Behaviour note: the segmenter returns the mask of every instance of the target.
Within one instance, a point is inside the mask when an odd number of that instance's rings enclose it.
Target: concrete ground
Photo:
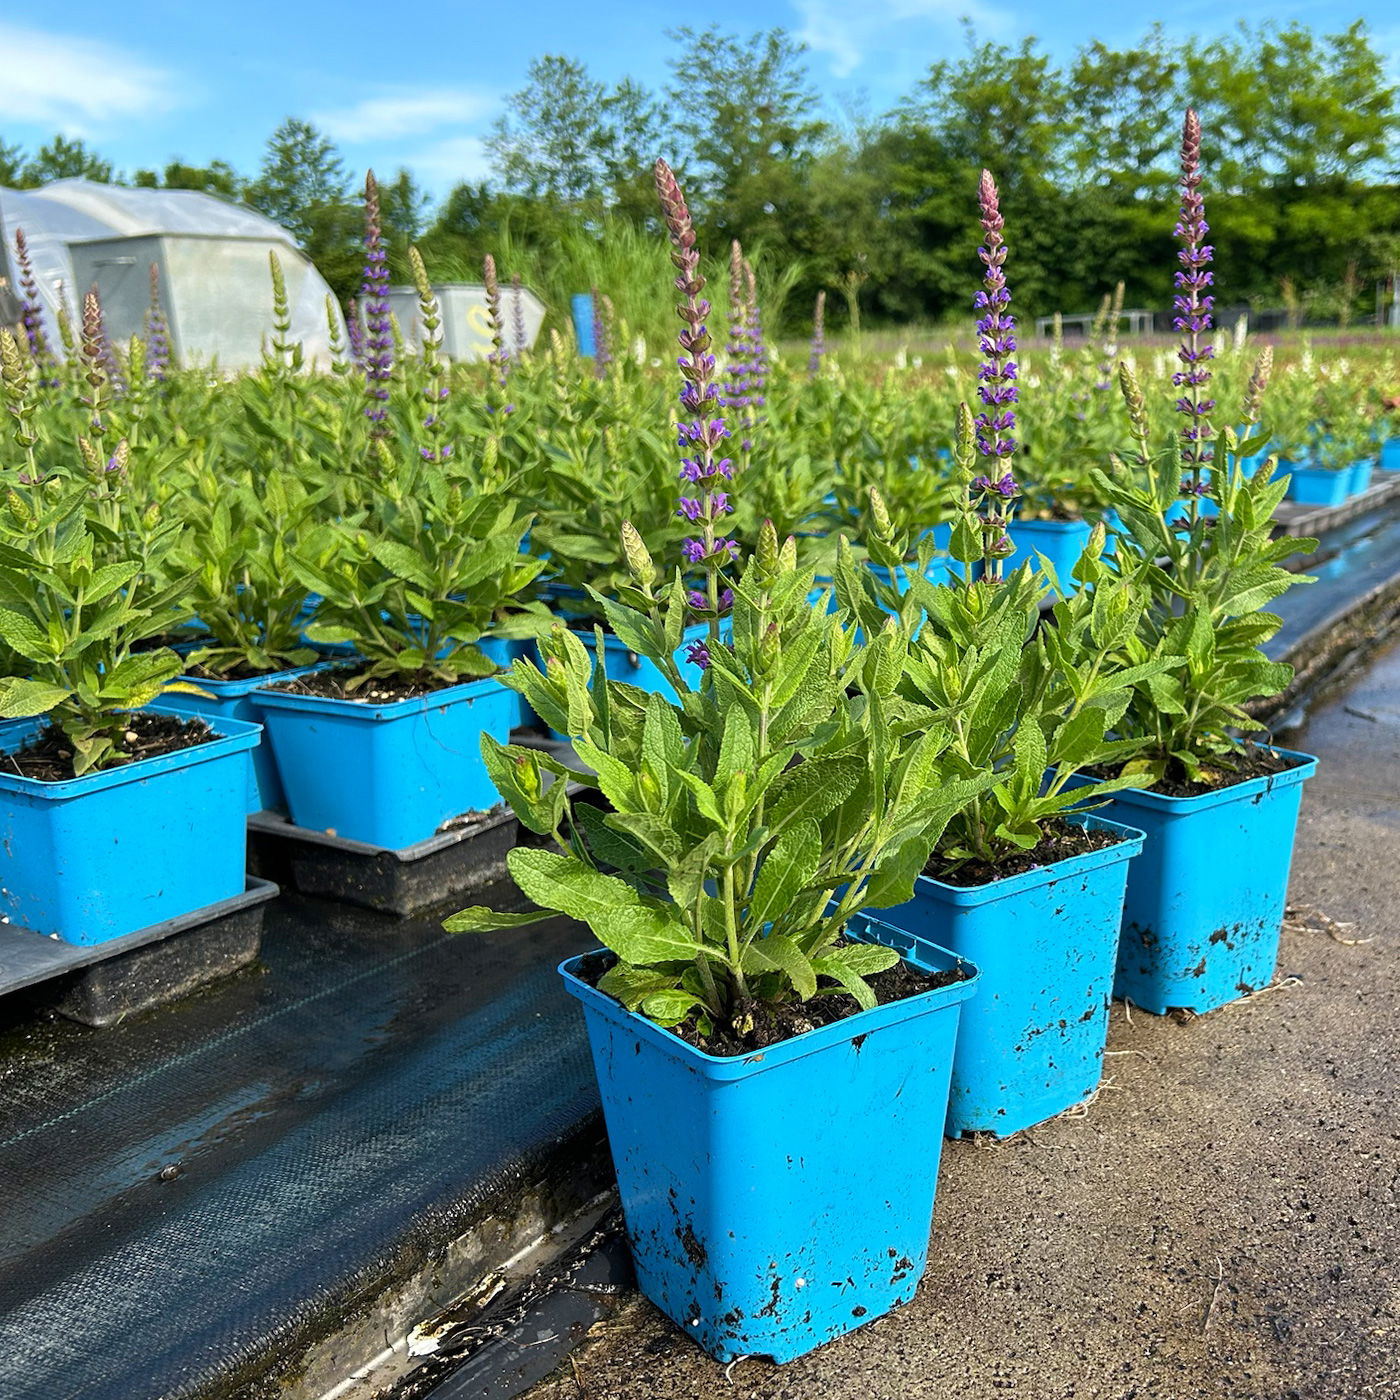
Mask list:
[[[1114,1009],[1104,1090],[1083,1116],[1062,1118],[995,1147],[951,1142],[945,1151],[928,1273],[913,1304],[786,1367],[744,1360],[725,1373],[644,1300],[630,1298],[531,1400],[989,1400],[1389,1400],[1400,1398],[1400,1116],[1395,1097],[1400,1014],[1395,955],[1400,936],[1400,650],[1391,650],[1292,743],[1323,759],[1305,795],[1290,897],[1302,911],[1287,927],[1275,987],[1201,1019],[1179,1020]]]

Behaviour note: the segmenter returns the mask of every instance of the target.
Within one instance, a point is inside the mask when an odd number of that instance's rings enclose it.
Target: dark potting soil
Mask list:
[[[209,742],[218,736],[205,721],[145,712],[132,713],[118,750],[128,762],[152,758]],[[56,727],[48,726],[18,751],[4,756],[6,770],[37,781],[60,782],[74,779],[73,754],[65,735]]]
[[[304,676],[278,683],[268,689],[371,704],[388,704],[432,694],[437,691],[463,684],[465,680],[447,680],[433,677],[426,679],[401,676],[378,677],[364,682],[353,689],[349,688],[364,672],[362,668],[341,667]]]
[[[805,1003],[773,1003],[751,999],[736,1006],[735,1018],[746,1018],[749,1023],[742,1031],[734,1026],[716,1027],[710,1036],[701,1035],[693,1017],[669,1029],[693,1048],[717,1057],[738,1056],[762,1050],[815,1029],[856,1015],[861,1009],[855,998],[840,988],[825,989]],[[880,1006],[965,980],[968,974],[960,967],[928,974],[902,961],[890,968],[866,978]],[[615,960],[610,953],[598,953],[582,961],[578,975],[594,986]]]
[[[1018,852],[995,864],[980,860],[951,862],[936,852],[925,867],[923,874],[944,883],[962,887],[970,887],[988,884],[1086,853],[1118,844],[1123,838],[1111,832],[1093,831],[1059,819],[1052,819],[1045,824],[1043,838],[1034,848]]]
[[[182,631],[166,633],[137,641],[131,645],[130,651],[134,653],[142,653],[193,642],[207,643],[213,640],[207,633],[199,633]]]
[[[213,682],[231,682],[249,680],[294,668],[293,664],[289,663],[271,668],[255,668],[244,661],[218,672],[214,671],[203,665],[190,665],[183,674],[198,680],[205,680]]]
[[[1144,789],[1167,796],[1189,798],[1220,790],[1261,777],[1276,775],[1299,765],[1303,760],[1279,755],[1258,745],[1248,744],[1239,754],[1223,758],[1206,767],[1214,781],[1195,781],[1188,778],[1179,762],[1174,760],[1163,778],[1152,784],[1144,784]],[[1117,776],[1122,765],[1099,765],[1083,770],[1090,775],[1104,780]]]

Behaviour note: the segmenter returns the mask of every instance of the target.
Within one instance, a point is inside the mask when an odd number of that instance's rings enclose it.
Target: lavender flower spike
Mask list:
[[[15,230],[15,245],[20,285],[23,296],[21,321],[25,332],[31,356],[37,365],[50,365],[54,361],[43,327],[43,310],[26,238],[22,227]]]
[[[678,510],[697,527],[696,537],[685,540],[682,553],[687,563],[703,569],[704,580],[699,592],[705,605],[694,610],[709,623],[708,643],[691,649],[690,659],[703,669],[709,665],[710,649],[719,642],[719,621],[732,599],[723,570],[738,553],[735,541],[718,536],[717,523],[733,508],[727,491],[715,489],[729,481],[733,464],[716,454],[730,433],[722,418],[715,416],[721,399],[716,380],[716,359],[705,322],[711,306],[701,295],[706,283],[700,272],[696,237],[684,196],[672,169],[661,159],[655,165],[655,183],[672,248],[671,259],[677,273],[674,284],[681,297],[677,310],[684,327],[677,337],[681,352],[676,361],[682,377],[680,401],[683,416],[678,426],[678,442],[685,455],[680,474],[686,490],[696,490],[695,496],[683,495]]]
[[[389,270],[381,233],[379,192],[374,175],[372,171],[367,173],[365,188],[365,266],[362,286],[365,333],[363,344],[363,364],[366,380],[367,405],[365,415],[373,425],[372,436],[377,439],[387,438],[387,408],[393,360],[393,333],[388,300]]]
[[[1181,146],[1181,193],[1180,216],[1174,231],[1181,245],[1178,254],[1179,270],[1175,273],[1174,328],[1184,336],[1176,356],[1183,367],[1174,374],[1171,382],[1182,391],[1175,408],[1188,419],[1181,431],[1181,461],[1191,489],[1183,491],[1191,497],[1191,519],[1195,518],[1202,474],[1212,460],[1210,413],[1216,402],[1202,394],[1212,375],[1208,364],[1214,357],[1214,344],[1200,338],[1213,329],[1213,273],[1209,270],[1214,248],[1203,241],[1210,228],[1205,219],[1201,188],[1200,157],[1201,127],[1196,111],[1187,109]]]
[[[824,289],[817,293],[814,311],[813,327],[808,366],[808,379],[815,379],[820,372],[822,360],[826,352],[824,328],[826,293]]]
[[[1016,446],[1014,405],[1018,402],[1015,319],[1008,309],[1011,299],[1003,270],[1007,252],[1002,233],[1005,221],[1000,213],[998,189],[989,171],[983,170],[979,186],[979,201],[984,238],[977,254],[984,267],[983,289],[974,297],[974,307],[984,313],[976,324],[983,359],[978,372],[978,392],[982,407],[974,420],[976,450],[984,460],[984,472],[970,483],[981,514],[985,578],[995,583],[1001,580],[1001,560],[1014,551],[1005,533],[1010,501],[1020,492],[1011,467]]]
[[[149,272],[150,282],[150,300],[146,324],[147,352],[147,368],[152,380],[161,381],[165,380],[170,361],[170,346],[168,322],[160,299],[159,269],[157,263],[151,263]]]

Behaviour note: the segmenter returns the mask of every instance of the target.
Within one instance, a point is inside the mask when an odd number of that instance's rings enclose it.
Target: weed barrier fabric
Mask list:
[[[585,931],[561,922],[487,937],[446,935],[435,919],[405,921],[305,899],[285,898],[269,907],[260,967],[176,1005],[100,1032],[35,1020],[22,995],[0,1002],[0,1394],[7,1400],[141,1400],[231,1395],[338,1322],[354,1299],[370,1296],[467,1227],[592,1117],[598,1103],[580,1019],[559,985],[555,963],[591,943]]]

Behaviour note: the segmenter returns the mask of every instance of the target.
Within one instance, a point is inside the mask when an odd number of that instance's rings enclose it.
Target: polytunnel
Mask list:
[[[81,179],[65,179],[35,190],[0,189],[0,224],[4,253],[0,266],[17,292],[21,281],[14,248],[17,229],[25,234],[51,343],[57,345],[56,316],[62,304],[77,324],[83,293],[95,286],[103,306],[107,333],[116,344],[145,333],[150,299],[150,268],[156,268],[173,353],[179,362],[237,369],[258,363],[264,337],[272,331],[272,295],[267,254],[276,252],[286,277],[293,340],[302,342],[308,362],[329,362],[328,285],[288,231],[266,217],[203,192],[119,187]]]

